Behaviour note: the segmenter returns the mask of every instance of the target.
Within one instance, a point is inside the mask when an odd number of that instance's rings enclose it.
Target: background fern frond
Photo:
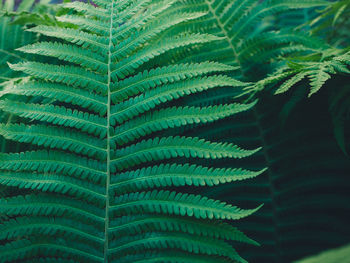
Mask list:
[[[210,196],[247,205],[251,204],[258,200],[264,200],[265,206],[246,221],[237,222],[241,228],[257,237],[262,246],[252,250],[242,247],[241,251],[250,262],[289,262],[324,249],[350,242],[347,235],[349,228],[341,230],[336,226],[348,220],[348,210],[343,200],[350,200],[345,190],[349,185],[346,176],[349,170],[348,160],[337,147],[330,125],[331,119],[328,110],[328,100],[325,89],[320,89],[307,104],[306,98],[310,87],[308,78],[298,82],[296,86],[284,94],[273,98],[268,93],[279,88],[279,84],[297,74],[302,68],[294,68],[292,62],[301,63],[326,61],[346,52],[344,42],[335,48],[341,53],[335,54],[333,42],[324,42],[324,35],[310,35],[310,19],[318,16],[320,8],[328,8],[332,3],[324,2],[318,7],[310,2],[309,8],[296,10],[293,1],[239,1],[190,1],[182,1],[187,8],[194,8],[198,11],[208,10],[207,15],[182,26],[187,30],[194,28],[220,36],[225,38],[217,42],[216,51],[212,53],[210,45],[191,50],[182,58],[182,62],[199,62],[212,55],[221,62],[240,67],[231,75],[253,84],[240,90],[227,89],[220,91],[211,91],[209,95],[199,94],[188,102],[193,106],[207,106],[213,103],[226,103],[227,93],[241,100],[260,98],[259,103],[249,112],[244,113],[240,116],[218,120],[219,125],[209,125],[205,128],[195,124],[189,127],[182,127],[183,135],[194,136],[200,131],[208,140],[220,138],[223,142],[229,140],[251,147],[263,145],[263,150],[242,164],[251,169],[267,166],[269,170],[254,180],[238,182],[232,185],[220,185],[207,191]],[[346,78],[338,74],[331,74],[332,78],[325,82],[329,90],[335,90],[346,82]],[[228,27],[222,18],[224,10],[231,10],[225,15],[225,20],[232,14],[240,3],[244,8],[244,12],[237,14]],[[344,105],[337,121],[342,123],[345,128],[342,133],[346,139],[348,126],[344,121],[346,114],[344,99]],[[221,160],[217,163],[229,166],[232,160]],[[250,93],[251,86],[262,92],[257,94]],[[337,32],[326,27],[324,33]],[[334,203],[341,203],[344,205],[334,208]],[[245,30],[229,31],[233,28]],[[288,98],[292,92],[292,101]],[[285,21],[284,17],[293,18]],[[334,188],[339,190],[335,195]],[[304,0],[301,4],[309,4]],[[179,3],[177,9],[182,10]]]

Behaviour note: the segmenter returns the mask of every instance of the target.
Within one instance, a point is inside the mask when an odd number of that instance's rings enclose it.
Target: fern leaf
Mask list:
[[[192,34],[184,37],[178,38],[174,38],[166,39],[157,45],[152,46],[144,49],[142,51],[138,52],[138,56],[134,55],[126,58],[126,59],[119,63],[120,64],[117,69],[111,70],[112,78],[115,82],[118,79],[122,79],[128,74],[134,73],[135,69],[139,67],[151,59],[169,50],[189,45],[194,44],[204,43],[219,39],[218,37],[207,35]],[[119,60],[115,52],[111,58],[114,59]]]
[[[261,5],[257,5],[254,9],[251,10],[251,14],[241,18],[237,23],[235,23],[233,27],[228,30],[232,40],[236,39],[243,36],[248,31],[247,29],[256,23],[258,19],[264,16],[277,13],[286,10],[300,8],[305,8],[317,6],[324,6],[328,4],[327,1],[319,0],[310,0],[306,1],[296,0],[292,1],[282,0],[270,0]]]
[[[106,142],[87,135],[78,133],[65,129],[60,129],[51,127],[47,127],[43,125],[37,125],[27,126],[22,124],[18,125],[17,124],[9,125],[0,124],[0,134],[7,139],[15,140],[16,141],[30,143],[36,145],[64,150],[68,149],[79,154],[87,155],[90,157],[97,157],[103,160],[106,156],[105,146],[106,148]]]
[[[275,94],[278,94],[283,93],[287,91],[293,86],[297,83],[301,81],[306,75],[306,73],[302,72],[295,75],[291,78],[289,79],[280,86],[275,92]]]
[[[50,58],[47,63],[30,60],[9,65],[13,70],[27,74],[27,78],[7,82],[0,94],[0,111],[12,116],[12,121],[0,124],[0,134],[5,140],[19,142],[15,149],[0,154],[0,186],[16,190],[15,194],[4,193],[0,198],[0,214],[5,216],[0,227],[0,258],[12,262],[29,261],[38,262],[165,262],[244,262],[229,241],[258,245],[254,241],[223,220],[237,220],[249,216],[260,208],[245,209],[201,195],[190,194],[192,188],[215,185],[255,178],[266,170],[248,170],[236,167],[221,168],[216,159],[239,159],[253,155],[261,148],[244,149],[232,143],[203,139],[197,136],[182,136],[179,129],[195,124],[206,125],[248,110],[256,104],[235,104],[228,95],[226,103],[190,107],[186,101],[196,94],[227,88],[232,90],[251,85],[226,75],[236,67],[212,61],[194,61],[184,64],[180,58],[190,50],[212,45],[223,40],[222,36],[186,29],[184,25],[205,17],[206,10],[178,10],[178,2],[173,0],[121,0],[96,0],[97,6],[80,2],[64,3],[59,23],[52,26],[37,26],[27,30],[44,35],[44,41],[22,47],[18,51],[41,56],[40,61]]]
[[[70,42],[86,48],[91,47],[94,51],[98,51],[102,55],[108,48],[108,42],[107,38],[98,36],[95,34],[86,33],[75,29],[67,28],[62,28],[46,26],[39,26],[26,30],[32,32],[39,33],[47,36],[60,38],[66,40]]]
[[[96,250],[91,247],[82,246],[78,243],[69,245],[61,244],[54,244],[47,241],[40,241],[32,242],[28,240],[13,241],[7,244],[1,248],[0,253],[5,257],[7,261],[11,261],[15,262],[23,258],[31,258],[33,254],[41,254],[46,256],[53,255],[63,255],[74,260],[79,260],[77,259],[85,260],[85,262],[99,262],[103,259],[102,255],[97,256],[90,253],[91,251],[95,252]],[[17,253],[11,253],[15,248]]]
[[[103,171],[104,165],[96,161],[92,161],[85,158],[79,158],[73,155],[69,155],[65,153],[52,151],[49,152],[45,151],[28,151],[24,153],[20,153],[2,154],[0,157],[0,167],[3,169],[15,171],[27,171],[50,172],[61,172],[68,175],[72,175],[83,178],[87,178],[96,181],[101,181],[105,180],[105,175]]]
[[[191,257],[187,256],[191,254],[190,253],[186,254],[186,253],[180,255],[177,250],[175,250],[168,253],[157,252],[151,253],[146,254],[148,255],[141,254],[129,255],[122,258],[121,257],[121,262],[157,262],[163,262],[165,261],[171,263],[179,262],[189,263],[193,262],[194,263],[226,263],[231,261],[231,260],[223,257],[213,256],[209,256],[195,255]]]
[[[13,1],[6,0],[0,3],[0,32],[1,30],[0,39],[0,71],[1,73],[0,78],[0,82],[4,82],[10,78],[19,77],[23,76],[20,73],[9,70],[6,62],[16,63],[22,60],[26,60],[27,57],[16,50],[20,46],[32,43],[37,40],[37,37],[33,34],[29,32],[25,32],[23,27],[19,25],[12,24],[12,17],[6,17],[6,13],[12,13],[16,10],[18,12],[27,12],[32,9],[36,8],[36,4],[41,4],[39,3],[34,3],[34,1],[23,1],[15,6]],[[49,14],[52,10],[52,5],[47,5],[47,11]],[[13,18],[16,19],[17,15]]]
[[[331,75],[324,71],[325,69],[324,65],[323,67],[322,65],[319,70],[315,71],[311,71],[309,72],[309,76],[311,81],[310,83],[311,87],[309,95],[310,96],[318,91],[319,91],[326,81],[331,78]]]
[[[0,93],[0,97],[13,94],[17,95],[34,96],[42,96],[46,98],[53,99],[57,101],[68,103],[82,107],[87,108],[92,111],[102,116],[106,113],[106,98],[98,94],[93,94],[85,90],[79,89],[62,85],[52,83],[38,82],[25,82],[15,85],[6,85]]]
[[[248,216],[256,211],[259,208],[253,209],[243,210],[237,207],[232,206],[225,203],[199,196],[200,195],[191,195],[165,191],[154,191],[150,192],[145,192],[128,194],[116,197],[111,205],[111,214],[120,215],[125,213],[130,214],[139,213],[140,211],[148,213],[155,213],[159,214],[163,213],[171,215],[192,216],[198,219],[239,219]]]
[[[225,243],[217,240],[212,240],[208,238],[199,238],[201,237],[194,238],[190,236],[184,235],[179,235],[175,233],[151,233],[153,234],[138,235],[135,237],[122,238],[119,242],[112,243],[111,256],[114,257],[121,257],[130,252],[128,251],[134,251],[138,252],[143,249],[148,248],[155,249],[153,248],[170,249],[180,249],[184,251],[210,255],[214,254],[226,257],[234,261],[242,263],[246,263],[246,261],[240,257],[234,249]]]
[[[152,39],[152,37],[165,30],[171,27],[180,23],[186,22],[186,21],[195,19],[204,15],[206,13],[202,13],[184,13],[179,16],[179,14],[177,14],[167,17],[165,21],[160,24],[158,23],[149,25],[141,32],[136,32],[133,38],[129,38],[117,44],[115,49],[114,56],[118,58],[121,57],[125,57],[137,48],[142,44],[144,44],[147,40]]]
[[[45,193],[45,192],[58,193],[63,193],[72,197],[83,198],[98,205],[103,204],[104,200],[105,193],[103,188],[82,180],[75,178],[69,177],[62,175],[56,175],[52,173],[43,173],[41,174],[29,172],[18,172],[14,173],[8,172],[6,173],[4,172],[0,180],[2,185],[14,187],[20,187],[24,189],[29,189],[39,191]]]
[[[243,158],[251,155],[260,150],[259,148],[255,150],[243,150],[236,146],[237,145],[222,143],[212,143],[202,139],[187,137],[165,137],[161,138],[157,138],[144,141],[122,149],[115,152],[115,158],[111,159],[111,164],[114,169],[118,168],[121,170],[125,168],[149,161],[161,160],[178,157],[214,159],[221,158]]]
[[[347,75],[350,74],[349,65],[350,58],[347,52],[337,49],[333,48],[329,48],[324,50],[324,54],[332,54],[326,57],[323,61],[319,61],[318,57],[316,57],[316,61],[304,61],[295,59],[289,66],[288,68],[282,70],[283,72],[279,75],[283,78],[281,79],[288,77],[280,86],[274,93],[277,94],[285,92],[294,86],[306,77],[310,78],[309,79],[310,87],[309,97],[314,94],[318,92],[325,84],[327,80],[331,79],[333,74],[343,74]],[[281,78],[277,78],[271,77],[272,82],[262,84],[262,86],[265,86],[275,82],[279,82]],[[344,52],[344,54],[338,54]]]
[[[105,129],[106,125],[106,120],[100,117],[84,112],[80,112],[76,110],[72,110],[61,106],[47,105],[49,106],[34,104],[30,104],[19,102],[15,102],[7,100],[3,100],[0,104],[0,109],[10,113],[15,114],[22,117],[31,118],[34,120],[42,121],[46,121],[53,124],[58,124],[67,127],[72,127],[86,131],[91,134],[99,135],[100,137],[104,137],[106,133]]]
[[[22,235],[25,233],[31,235],[39,233],[41,234],[50,233],[50,235],[55,235],[59,232],[64,232],[77,238],[85,240],[90,240],[88,241],[97,246],[101,246],[101,242],[103,245],[103,238],[97,230],[90,226],[86,224],[82,224],[77,227],[73,220],[65,219],[63,220],[59,218],[55,219],[43,217],[35,217],[31,218],[24,217],[14,220],[10,220],[1,226],[1,238],[7,238],[12,239]]]
[[[33,62],[26,62],[9,66],[14,70],[21,71],[36,77],[70,85],[77,87],[83,86],[90,90],[98,91],[98,93],[106,94],[107,90],[104,78],[102,76],[89,72],[78,67],[70,66],[45,65],[41,63]]]
[[[131,11],[123,12],[120,17],[112,21],[112,26],[115,27],[120,26],[118,25],[123,24],[118,31],[114,32],[112,31],[111,41],[114,43],[118,41],[124,40],[126,37],[135,32],[140,28],[141,28],[149,22],[153,20],[157,15],[159,15],[171,6],[174,2],[174,0],[165,0],[160,3],[156,1],[153,5],[150,3],[147,9],[142,6],[142,3],[148,4],[150,0],[145,0],[141,2],[141,5],[138,5],[140,2],[136,2],[129,7]],[[144,10],[142,17],[135,18],[132,16],[139,11],[140,12]],[[123,17],[128,17],[127,22],[123,21]],[[135,6],[137,10],[132,10]]]
[[[100,20],[107,21],[110,19],[110,12],[108,12],[108,10],[104,8],[95,7],[89,4],[81,2],[69,2],[71,3],[66,3],[62,4],[63,7],[68,9],[77,10],[75,11],[81,12],[89,16],[96,17]]]
[[[0,206],[0,211],[11,216],[47,216],[51,214],[61,215],[68,212],[67,218],[71,218],[87,223],[90,221],[97,229],[100,229],[104,222],[104,210],[98,207],[91,205],[87,205],[83,208],[81,207],[81,203],[75,199],[71,198],[62,197],[58,200],[56,196],[55,197],[43,194],[39,195],[25,195],[12,197],[4,199],[1,199]]]
[[[27,53],[38,54],[48,56],[56,57],[62,60],[78,64],[80,64],[85,67],[90,68],[104,75],[107,71],[107,63],[103,59],[103,57],[95,53],[92,57],[89,51],[80,49],[73,45],[62,44],[60,43],[40,42],[42,43],[38,43],[18,48],[17,50]]]
[[[216,63],[212,62],[204,62],[197,64],[180,64],[174,65],[153,69],[149,71],[140,72],[136,76],[125,79],[116,83],[112,88],[111,96],[113,101],[117,103],[117,99],[123,100],[131,96],[144,92],[161,84],[165,84],[177,82],[185,79],[191,77],[195,77],[206,74],[214,72],[228,71],[233,69],[233,67],[223,64]]]
[[[229,86],[233,87],[238,86],[245,86],[246,84],[228,77],[220,75],[218,76],[214,76],[190,79],[183,83],[183,81],[168,85],[164,87],[161,86],[144,93],[141,95],[118,104],[111,109],[111,120],[113,125],[117,122],[122,123],[126,120],[145,112],[157,106],[158,105],[184,96],[214,88]]]
[[[188,219],[179,217],[171,218],[164,216],[153,217],[145,216],[125,216],[111,222],[112,227],[111,231],[113,235],[121,235],[126,236],[130,233],[136,234],[140,234],[144,232],[155,231],[157,232],[162,231],[182,231],[191,234],[195,234],[200,236],[224,239],[227,240],[233,240],[256,245],[258,244],[246,236],[234,227],[226,223],[212,225],[210,221],[201,220],[195,221]]]
[[[202,108],[198,107],[185,108],[179,107],[175,107],[163,110],[156,111],[151,114],[144,115],[144,118],[139,118],[135,120],[131,120],[124,124],[117,127],[115,131],[115,135],[111,137],[111,142],[121,145],[157,131],[196,123],[207,123],[215,121],[249,109],[256,103],[248,105],[233,104]]]
[[[182,9],[193,8],[197,11],[206,11],[209,13],[205,17],[198,19],[188,26],[184,25],[188,30],[192,27],[223,37],[214,52],[208,48],[207,50],[201,49],[201,53],[189,54],[190,58],[184,58],[184,61],[198,60],[202,60],[209,56],[217,57],[219,61],[233,65],[238,65],[242,66],[243,74],[247,74],[249,80],[249,74],[256,75],[251,66],[256,65],[257,59],[263,63],[270,63],[272,59],[277,59],[280,55],[284,56],[297,51],[317,49],[327,45],[308,36],[297,32],[284,30],[276,34],[270,28],[276,28],[274,24],[266,29],[264,27],[269,16],[285,12],[290,12],[294,9],[328,6],[328,2],[320,0],[300,1],[270,0],[259,3],[255,1],[249,0],[235,1],[237,0],[218,1],[196,0],[184,0],[182,4],[178,4],[180,10]],[[263,55],[266,50],[274,51],[267,55],[260,58],[256,53]],[[315,46],[315,42],[322,43],[320,46]],[[245,73],[245,69],[249,70],[249,73]],[[287,50],[286,47],[294,47]],[[279,52],[276,50],[282,48]]]
[[[240,169],[221,169],[223,168],[211,169],[205,167],[193,165],[178,165],[162,165],[149,167],[130,172],[125,172],[118,175],[118,177],[113,177],[111,181],[111,191],[118,191],[118,193],[124,193],[129,192],[133,189],[143,190],[153,188],[163,187],[192,185],[197,186],[212,186],[224,183],[249,179],[257,176],[265,171],[265,169],[256,172]]]

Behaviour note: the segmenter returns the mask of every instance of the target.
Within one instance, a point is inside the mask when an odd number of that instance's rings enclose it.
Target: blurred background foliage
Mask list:
[[[248,148],[262,145],[263,149],[260,153],[244,163],[247,168],[253,169],[268,167],[268,171],[254,180],[236,183],[208,190],[213,197],[228,201],[238,205],[251,206],[259,202],[264,202],[264,207],[248,219],[238,222],[237,227],[262,244],[259,248],[243,247],[239,249],[248,262],[262,263],[267,262],[291,262],[327,249],[334,248],[350,242],[350,229],[347,223],[350,217],[350,182],[349,178],[350,164],[347,152],[349,148],[349,46],[349,37],[350,29],[348,25],[349,1],[334,1],[323,7],[287,9],[277,12],[260,11],[272,8],[274,1],[249,1],[253,4],[247,5],[244,20],[260,12],[252,27],[246,29],[244,37],[234,39],[234,43],[218,46],[223,52],[217,51],[216,57],[239,67],[234,76],[253,83],[245,90],[222,90],[214,92],[191,103],[209,104],[213,101],[222,102],[234,97],[238,100],[247,101],[258,98],[259,102],[254,110],[222,121],[204,129],[196,128],[183,132],[190,135],[204,134],[209,138],[217,138],[218,134],[223,141],[233,142]],[[300,80],[292,77],[298,73],[307,76]],[[212,32],[222,33],[217,25]],[[284,83],[288,82],[283,91],[279,90]],[[220,164],[229,166],[234,164],[221,162]]]
[[[339,248],[333,249],[326,251],[314,256],[309,257],[305,259],[298,261],[294,262],[297,263],[320,263],[318,262],[327,263],[328,263],[349,262],[350,256],[350,245],[346,245],[344,246]]]

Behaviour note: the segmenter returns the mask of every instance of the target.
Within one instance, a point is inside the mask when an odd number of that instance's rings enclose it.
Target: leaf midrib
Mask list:
[[[104,263],[108,263],[109,243],[109,205],[110,193],[109,193],[111,174],[110,165],[111,153],[110,148],[111,150],[110,140],[111,142],[110,136],[111,137],[110,131],[111,105],[111,66],[112,50],[113,44],[112,40],[113,32],[114,4],[114,0],[112,0],[111,6],[110,19],[109,35],[108,54],[107,75],[108,73],[107,84],[107,128],[107,153],[106,162],[107,166],[106,175],[107,175],[106,182],[106,189],[105,194],[106,192],[105,214],[104,245]]]

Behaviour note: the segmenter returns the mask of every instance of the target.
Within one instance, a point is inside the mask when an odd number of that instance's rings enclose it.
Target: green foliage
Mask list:
[[[2,85],[0,108],[4,115],[12,117],[0,126],[0,133],[9,145],[0,156],[0,212],[2,223],[0,227],[1,255],[5,262],[214,262],[246,262],[237,254],[236,249],[250,262],[290,262],[308,255],[349,242],[348,212],[350,163],[334,142],[332,129],[343,152],[347,153],[349,105],[348,1],[250,0],[160,0],[116,1],[97,0],[98,7],[78,1],[54,7],[57,19],[39,12],[6,12],[6,16],[15,16],[14,23],[24,24],[30,29],[25,32],[40,35],[43,41],[21,47],[16,51],[21,57],[29,56],[28,61],[9,61],[14,74],[27,73],[28,77],[10,80]],[[237,207],[255,207],[263,202],[263,208],[243,210]],[[251,103],[236,102],[247,97]],[[238,229],[253,237],[255,242]],[[236,220],[254,213],[243,220]]]
[[[332,133],[332,120],[328,111],[328,99],[334,96],[325,95],[328,90],[336,90],[346,83],[346,76],[335,74],[326,83],[330,87],[321,89],[306,102],[310,84],[307,77],[286,93],[273,97],[269,95],[269,87],[274,91],[280,87],[275,85],[275,72],[281,72],[287,69],[288,64],[296,60],[299,64],[315,61],[320,62],[322,53],[338,50],[338,54],[329,54],[325,61],[331,60],[348,52],[341,47],[334,47],[315,35],[310,37],[309,28],[302,25],[318,15],[319,7],[298,11],[304,16],[287,21],[278,21],[278,18],[295,14],[298,10],[293,11],[293,1],[288,1],[289,7],[271,15],[277,20],[273,20],[268,12],[256,20],[252,19],[252,27],[246,27],[236,37],[230,30],[216,48],[215,56],[224,62],[240,67],[232,74],[240,79],[251,82],[243,92],[230,90],[213,92],[208,96],[197,96],[195,100],[190,102],[192,106],[206,105],[227,100],[227,94],[240,98],[247,94],[254,96],[259,95],[259,103],[250,111],[243,115],[219,121],[219,125],[211,125],[201,131],[197,125],[194,129],[185,129],[184,134],[194,135],[199,131],[209,139],[229,140],[250,147],[263,146],[263,150],[244,163],[248,168],[261,167],[270,167],[265,173],[252,181],[245,181],[232,185],[222,185],[207,191],[210,196],[246,206],[252,205],[258,200],[264,200],[264,207],[247,220],[237,222],[240,229],[256,238],[262,246],[254,249],[242,247],[242,253],[249,262],[291,262],[306,255],[315,253],[324,249],[349,242],[349,227],[338,228],[349,220],[347,204],[349,199],[348,186],[349,162],[337,146]],[[226,28],[221,15],[232,4],[252,5],[244,11],[244,19],[257,14],[249,10],[259,10],[265,6],[257,1],[190,1],[188,8],[199,2],[204,10],[212,10],[216,15],[209,13],[200,23],[188,25],[204,32],[225,36]],[[191,52],[191,57],[186,57],[183,61],[199,61],[211,55],[209,46],[205,56]],[[340,95],[335,97],[343,104],[334,103],[334,109],[341,105],[348,105],[348,99]],[[250,89],[264,83],[261,93],[252,94]],[[341,121],[349,111],[343,106]],[[279,81],[286,80],[288,76],[281,74]],[[240,50],[244,51],[244,56],[239,57]],[[343,134],[344,139],[348,138],[348,133]],[[331,4],[327,2],[325,9]],[[233,36],[235,41],[229,42]],[[309,54],[317,54],[315,58]],[[244,49],[243,43],[249,48]],[[343,94],[348,94],[344,88]],[[343,121],[343,126],[349,127]],[[270,72],[272,76],[266,77]]]
[[[55,58],[44,63],[30,60],[9,65],[13,70],[26,73],[29,77],[16,81],[7,82],[0,94],[0,110],[14,116],[13,120],[0,125],[0,134],[7,140],[20,143],[16,149],[0,155],[1,185],[14,190],[0,198],[0,213],[8,216],[1,222],[0,261],[7,262],[190,262],[246,262],[227,241],[258,245],[225,220],[232,221],[249,216],[260,208],[245,209],[198,194],[194,187],[211,186],[254,178],[266,170],[217,167],[216,160],[240,159],[251,156],[261,148],[245,150],[232,143],[181,134],[181,128],[211,123],[252,108],[255,104],[223,103],[204,106],[188,106],[185,99],[202,93],[228,88],[234,90],[249,84],[225,75],[235,67],[217,62],[198,61],[185,63],[181,58],[188,48],[196,49],[209,44],[214,45],[223,38],[209,33],[192,32],[184,27],[188,22],[206,15],[206,10],[178,10],[174,0],[161,0],[115,1],[97,0],[98,6],[77,2],[62,4],[66,10],[58,20],[72,24],[67,27],[56,25],[40,25],[27,30],[47,36],[47,40],[19,48],[21,52]]]
[[[315,263],[320,262],[325,263],[329,263],[346,262],[350,257],[350,246],[348,245],[343,247],[330,250],[322,253],[318,255],[314,256],[301,260],[294,262],[297,263]]]
[[[316,39],[314,49],[305,49],[303,54],[289,54],[284,63],[276,68],[269,76],[258,81],[251,86],[244,89],[240,96],[248,96],[249,99],[257,97],[260,92],[271,89],[274,94],[281,94],[286,92],[292,93],[291,98],[286,104],[281,113],[281,117],[284,123],[290,113],[303,98],[308,94],[308,97],[319,92],[322,87],[331,89],[332,83],[337,87],[327,91],[329,94],[329,111],[332,116],[332,121],[334,129],[334,135],[342,151],[347,155],[347,149],[345,136],[346,123],[349,118],[348,87],[343,84],[348,82],[350,61],[349,50],[349,30],[348,19],[350,7],[350,2],[347,0],[335,1],[326,6],[314,19],[308,20],[303,24],[308,26],[307,30],[314,36],[320,36],[326,40],[317,44]],[[335,79],[343,79],[340,81],[332,81]],[[305,91],[306,87],[310,90]],[[296,90],[291,92],[290,89]]]
[[[185,10],[190,8],[199,11],[206,10],[208,14],[188,25],[187,28],[192,28],[221,36],[222,40],[218,42],[215,52],[212,52],[210,48],[206,48],[206,55],[214,57],[227,64],[239,66],[241,72],[237,72],[237,77],[248,77],[249,80],[255,80],[263,76],[269,68],[265,65],[280,56],[285,56],[300,51],[309,50],[319,46],[320,41],[315,41],[304,34],[285,29],[281,31],[280,28],[272,27],[266,21],[271,16],[289,12],[296,9],[318,7],[328,5],[327,1],[312,0],[304,1],[295,0],[293,1],[275,0],[261,1],[263,2],[249,0],[239,1],[230,0],[224,1],[188,0],[179,1],[179,7]],[[203,55],[197,55],[192,53],[184,61],[189,61],[190,59],[199,60],[205,59]],[[261,65],[264,65],[265,69],[261,69]]]
[[[345,46],[350,44],[349,41],[350,34],[349,27],[349,20],[348,18],[350,14],[350,0],[339,0],[335,1],[324,9],[320,14],[308,23],[312,28],[312,33],[316,35],[322,36],[326,36],[328,42],[332,43],[336,45],[341,45]],[[332,28],[332,30],[328,29]]]
[[[35,24],[56,24],[56,20],[52,14],[56,12],[54,9],[54,5],[50,5],[46,0],[39,1],[26,0],[22,1],[16,6],[14,1],[10,0],[6,0],[0,4],[0,52],[1,56],[0,63],[0,89],[3,90],[6,85],[16,82],[24,76],[23,72],[14,71],[9,68],[8,63],[16,63],[24,60],[32,59],[33,55],[20,52],[17,48],[34,42],[39,40],[40,36],[26,31],[25,28],[32,26]],[[2,138],[0,139],[1,151],[7,151],[9,148],[16,147],[14,142],[9,144]],[[1,121],[6,122],[11,122],[13,115],[2,112],[0,116]]]
[[[1,0],[0,9],[2,13],[0,16],[0,52],[1,56],[0,65],[0,83],[8,80],[11,78],[21,76],[17,73],[15,73],[9,69],[6,63],[9,62],[17,62],[25,58],[20,52],[16,51],[16,48],[29,43],[32,43],[36,38],[34,35],[28,32],[24,32],[21,26],[17,25],[10,25],[11,18],[4,16],[4,12],[10,12],[14,11],[14,1],[7,0],[3,4]],[[19,10],[27,11],[31,9],[34,1],[24,1],[23,4],[18,7]]]
[[[253,86],[246,88],[247,92],[254,94],[270,86],[276,87],[273,94],[280,94],[288,91],[304,79],[309,79],[309,90],[308,97],[318,92],[333,75],[341,74],[346,75],[350,74],[349,65],[350,67],[350,52],[342,49],[329,48],[317,54],[312,54],[306,57],[296,58],[290,61],[287,67],[283,67],[267,78],[257,82]]]
[[[308,80],[309,90],[308,97],[318,92],[323,87],[327,87],[327,81],[329,81],[336,76],[345,76],[344,84],[348,81],[350,74],[350,52],[342,49],[329,48],[322,53],[319,59],[320,55],[314,55],[310,56],[310,59],[303,57],[301,58],[307,61],[300,60],[291,62],[286,70],[283,70],[274,76],[271,76],[271,81],[278,81],[278,88],[273,92],[276,94],[280,94],[286,92],[291,88],[296,86],[304,80]],[[340,147],[345,154],[347,153],[345,138],[344,123],[346,119],[348,119],[350,107],[348,101],[349,95],[348,86],[340,86],[335,89],[330,96],[329,103],[329,110],[333,117],[334,133],[336,139]],[[258,82],[256,88],[264,88],[264,85]],[[287,76],[287,80],[283,80]],[[300,100],[302,96],[301,97],[296,100]]]

